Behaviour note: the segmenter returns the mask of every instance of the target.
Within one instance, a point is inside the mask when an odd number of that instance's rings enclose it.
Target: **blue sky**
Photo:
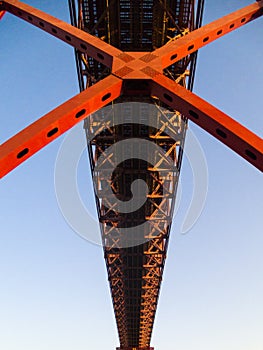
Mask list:
[[[209,183],[207,199],[203,213],[191,231],[184,235],[179,232],[191,197],[192,178],[189,164],[185,159],[181,175],[183,198],[172,229],[169,251],[153,335],[152,344],[157,349],[173,350],[177,348],[181,350],[222,350],[263,350],[263,284],[262,229],[263,223],[262,206],[263,190],[261,173],[218,141],[191,123],[191,127],[203,147],[208,165]],[[81,239],[67,224],[57,205],[54,187],[54,167],[57,153],[64,136],[62,136],[12,172],[1,181],[0,196],[1,200],[0,209],[1,230],[0,241],[0,346],[4,350],[113,349],[119,345],[101,248]],[[6,15],[0,23],[0,71],[1,75],[0,112],[1,120],[0,137],[1,143],[33,121],[77,93],[78,85],[72,48],[11,15]],[[203,48],[199,53],[194,91],[201,96],[261,136],[263,128],[262,114],[263,42],[261,18]],[[252,2],[246,0],[222,2],[207,0],[204,19],[206,23]],[[29,0],[25,2],[69,22],[67,1]],[[88,163],[83,156],[81,161],[79,179],[84,201],[90,202],[91,193]]]

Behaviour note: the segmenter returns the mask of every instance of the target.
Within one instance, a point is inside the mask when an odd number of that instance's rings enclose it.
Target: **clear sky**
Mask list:
[[[155,350],[263,350],[263,235],[262,174],[226,147],[191,123],[191,128],[200,141],[207,160],[209,175],[209,187],[204,211],[191,231],[184,235],[179,232],[189,204],[192,191],[192,177],[190,167],[185,158],[181,175],[183,195],[178,213],[174,220],[168,256],[152,341]],[[102,249],[82,239],[67,225],[57,205],[54,186],[54,167],[57,153],[64,136],[62,136],[16,169],[1,181],[0,196],[1,200],[0,209],[0,348],[4,350],[88,350],[113,349],[119,345],[104,263]],[[11,15],[7,14],[0,23],[0,115],[1,119],[0,136],[1,143],[39,117],[79,92],[72,48]],[[263,22],[263,17],[203,48],[199,53],[194,92],[239,121],[262,137],[263,123],[262,117],[263,41],[262,30]],[[206,0],[204,23],[251,3],[247,0],[216,1]],[[64,20],[69,21],[67,1],[27,0],[26,2]],[[92,203],[88,163],[83,155],[81,162],[79,178],[83,200]]]

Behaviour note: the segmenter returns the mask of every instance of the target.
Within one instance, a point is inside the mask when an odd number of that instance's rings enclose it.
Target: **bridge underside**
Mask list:
[[[120,350],[151,350],[150,343],[166,255],[175,201],[175,196],[181,164],[187,121],[176,111],[165,108],[155,96],[145,97],[138,84],[132,87],[132,96],[123,96],[106,108],[93,114],[85,122],[85,127],[99,219],[109,281],[120,341]],[[72,24],[125,51],[150,51],[178,38],[201,26],[203,7],[203,0],[195,4],[194,0],[135,0],[131,1],[125,0],[69,0]],[[76,51],[76,58],[80,89],[83,90],[109,74],[109,69],[89,56]],[[165,69],[166,76],[191,90],[193,86],[196,58],[196,52]],[[132,199],[131,184],[138,179],[145,181],[149,191],[145,202],[141,207],[130,213],[124,213],[116,210],[116,204],[112,199],[112,195],[124,202]],[[136,143],[130,142],[129,158],[119,164],[112,146],[121,143],[119,153],[127,152],[125,140],[139,138],[156,145],[156,150],[152,151],[150,163],[142,159],[138,154]],[[116,114],[121,116],[118,122],[112,120]],[[113,162],[117,166],[109,177]],[[124,232],[132,232],[128,237]],[[137,122],[133,123],[135,113]]]
[[[188,90],[192,89],[197,55],[189,53],[263,15],[263,0],[257,2],[209,24],[185,37],[191,31],[202,24],[203,0],[194,5],[194,1],[128,0],[97,1],[68,0],[73,24],[94,35],[89,34],[17,0],[2,0],[0,4],[0,16],[6,10],[82,50],[85,54],[76,51],[76,60],[81,91],[85,90],[25,128],[2,145],[0,151],[0,177],[6,174],[86,116],[104,106],[102,110],[89,116],[85,123],[94,188],[109,281],[120,340],[120,350],[151,350],[150,343],[166,255],[175,201],[175,195],[180,171],[187,121],[177,109],[262,171],[263,153],[262,139],[210,104]],[[135,183],[144,183],[144,188],[140,187],[137,196],[133,195]],[[95,60],[105,63],[113,70],[107,78],[110,70]],[[156,96],[170,105],[167,109]],[[136,50],[153,52],[128,52]],[[131,201],[132,205],[127,211],[127,206]],[[115,101],[107,106],[108,101]],[[148,192],[144,191],[147,184]],[[138,200],[135,206],[134,198]]]

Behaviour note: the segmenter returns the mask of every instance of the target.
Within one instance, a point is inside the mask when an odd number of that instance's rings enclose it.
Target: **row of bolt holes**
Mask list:
[[[25,156],[29,152],[29,148],[25,148],[17,154],[17,158],[20,159]],[[58,127],[54,128],[47,133],[47,137],[49,138],[55,135],[60,130],[57,128]],[[84,115],[87,112],[85,111],[87,110],[83,109],[76,113],[75,118],[77,118],[77,119]],[[103,96],[101,100],[104,101],[111,97],[111,93],[107,93],[107,94]],[[98,53],[97,52],[97,57],[101,59],[102,60],[104,60],[104,56],[102,54]],[[83,50],[87,50],[87,46],[84,44],[80,44],[80,46]],[[71,37],[68,35],[66,35],[65,38],[67,41],[71,41]],[[57,34],[57,30],[55,28],[51,28],[52,33]],[[45,26],[46,25],[42,22],[39,22],[39,25],[44,28]],[[33,22],[33,18],[30,16],[28,16],[28,20]],[[18,11],[18,15],[21,16],[24,14],[20,11]]]
[[[245,150],[246,155],[250,157],[251,159],[256,160],[257,158],[257,157],[254,153],[249,150]],[[217,134],[224,139],[228,138],[227,137],[226,133],[223,131],[217,128],[216,131]],[[200,118],[199,117],[199,115],[195,112],[191,110],[189,110],[189,114],[196,119]],[[172,102],[172,97],[166,94],[164,94],[164,96],[168,101]],[[171,56],[170,60],[173,60],[177,58],[177,54],[175,54]],[[188,48],[188,51],[190,51],[194,49],[194,45],[190,45]],[[203,40],[204,43],[208,41],[209,39],[209,37],[205,37]],[[223,30],[219,30],[217,33],[217,35],[221,35],[223,32]],[[230,29],[234,28],[235,24],[231,24],[229,27]],[[246,17],[241,20],[241,23],[243,23],[246,21]]]
[[[29,148],[26,148],[17,154],[17,158],[19,159],[23,157],[29,152]],[[47,132],[47,137],[51,137],[57,133],[58,132],[58,128],[57,127]],[[216,129],[217,134],[223,138],[227,139],[227,136],[222,130],[218,129]],[[256,155],[250,151],[246,149],[245,153],[250,157],[255,160],[257,159]],[[84,109],[80,111],[75,115],[75,119],[80,117],[86,113],[86,109]],[[200,117],[196,113],[190,110],[189,113],[191,115],[195,118],[197,119]],[[108,99],[111,95],[110,93],[109,93],[102,97],[102,101],[104,101]],[[171,102],[172,98],[168,95],[164,93],[164,97]],[[103,60],[105,56],[101,55],[103,54],[97,53],[98,58],[99,58]],[[88,48],[85,44],[80,44],[81,48],[85,50]],[[65,35],[66,40],[71,41],[71,37],[69,35]],[[194,49],[194,45],[190,45],[188,48],[188,51]],[[177,57],[177,54],[173,54],[170,59],[173,60]],[[50,30],[55,34],[57,34],[57,30],[53,28]],[[209,37],[205,37],[202,42],[207,42],[209,39]],[[39,22],[39,26],[44,27],[45,26],[43,22]],[[219,30],[216,35],[221,35],[223,31]],[[235,24],[231,24],[229,27],[230,29],[234,28]],[[31,16],[28,16],[29,21],[33,21],[33,18]],[[241,23],[244,23],[246,21],[246,17],[241,20]],[[18,14],[22,17],[22,12],[18,10]]]
[[[25,156],[29,152],[29,148],[25,148],[17,154],[17,159],[20,159]],[[47,133],[47,138],[49,138],[53,136],[58,133],[59,130],[58,127],[56,127],[52,129]],[[85,115],[86,113],[86,109],[83,109],[81,110],[75,114],[75,118],[77,119]],[[111,93],[106,93],[101,99],[103,102],[110,98],[111,97]]]
[[[220,136],[223,139],[227,139],[227,134],[223,131],[221,129],[217,128],[216,130],[216,134]],[[245,154],[249,157],[254,160],[257,160],[257,156],[252,152],[249,150],[245,150]],[[199,119],[199,114],[191,110],[189,110],[189,115],[193,117],[195,120]],[[165,93],[163,95],[165,99],[166,99],[170,102],[173,102],[173,98],[169,95]]]
[[[17,154],[17,158],[20,159],[26,155],[27,153],[28,155],[29,149],[27,148],[25,148]],[[47,137],[49,138],[56,134],[59,130],[57,127],[55,128],[54,128],[47,133]],[[85,108],[84,110],[83,108],[82,110],[77,113],[76,112],[75,118],[77,118],[77,119],[84,115],[86,112]],[[106,101],[111,95],[111,93],[107,93],[107,94],[103,96],[101,100],[104,101]],[[97,54],[98,58],[104,60],[104,56],[102,54],[98,53]],[[80,45],[83,50],[87,50],[87,46],[84,44],[80,44]],[[54,28],[51,29],[52,33],[57,34],[57,30]],[[65,36],[66,40],[71,41],[71,37],[68,35]],[[46,25],[42,22],[39,22],[39,25],[44,28],[45,26]],[[33,18],[30,16],[28,16],[28,20],[33,21]],[[23,15],[21,11],[18,11],[18,15],[21,16]]]
[[[80,45],[81,49],[86,50],[87,50],[87,46],[85,44],[81,43]],[[97,57],[102,60],[104,60],[104,56],[100,53],[97,53]],[[71,41],[71,37],[69,35],[65,35],[65,39],[70,42]],[[58,33],[56,29],[55,28],[51,28],[52,33],[56,34]],[[45,24],[42,22],[37,23],[43,28],[45,27]],[[33,20],[34,19],[30,16],[27,16],[28,20],[32,22]],[[18,15],[21,16],[23,16],[23,13],[20,11],[18,11]]]
[[[171,56],[170,59],[171,61],[177,58],[177,56],[179,55],[175,54]],[[194,49],[194,45],[190,45],[188,48],[188,51],[190,51]],[[203,41],[204,43],[208,41],[209,41],[209,36],[208,36],[204,38]],[[223,32],[223,30],[219,30],[217,33],[218,36],[222,34]],[[234,28],[235,24],[231,24],[229,27],[230,29]],[[241,19],[241,23],[244,23],[246,20],[246,18],[242,18],[244,19]]]
[[[17,158],[20,159],[26,155],[29,151],[29,149],[25,148],[17,154]],[[55,135],[59,130],[57,127],[55,127],[47,133],[47,137],[49,138]],[[217,134],[224,139],[228,138],[227,137],[227,134],[223,131],[218,128],[217,127],[216,132]],[[245,150],[246,155],[250,157],[252,159],[257,161],[257,157],[254,153],[249,150]],[[77,118],[77,119],[86,114],[86,111],[87,110],[83,109],[76,113],[75,118]],[[195,119],[199,119],[199,115],[195,112],[191,110],[189,110],[189,114]],[[170,102],[174,101],[172,97],[165,93],[163,94],[164,98]],[[106,101],[111,95],[111,93],[108,93],[102,97],[102,101]]]
[[[97,57],[102,60],[104,60],[104,56],[100,53],[97,53]],[[87,50],[87,46],[86,45],[82,43],[80,46],[83,50]],[[173,60],[177,58],[177,54],[175,54],[171,56],[170,60]],[[70,42],[71,40],[71,38],[68,34],[67,36],[66,34],[65,39]],[[194,45],[190,45],[188,48],[188,51],[190,51],[194,49]],[[57,30],[54,28],[51,29],[52,33],[57,34]],[[46,25],[42,22],[39,22],[39,25],[44,28],[45,26]],[[209,39],[209,37],[205,37],[203,40],[204,43],[208,41]],[[219,30],[217,33],[217,35],[221,35],[223,31],[224,30]],[[229,27],[230,29],[234,28],[235,24],[231,24]],[[24,14],[20,11],[18,11],[18,15],[21,16]],[[30,16],[28,16],[28,20],[33,21],[33,18]],[[246,20],[246,18],[242,18],[241,23],[244,23]]]

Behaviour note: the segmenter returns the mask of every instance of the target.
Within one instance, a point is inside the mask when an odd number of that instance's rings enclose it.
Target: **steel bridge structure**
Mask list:
[[[217,138],[261,171],[263,170],[263,143],[262,139],[213,106],[192,93],[198,49],[263,15],[263,0],[259,1],[202,27],[204,0],[93,0],[68,0],[72,25],[59,20],[17,0],[0,0],[0,19],[6,10],[74,47],[80,93],[38,120],[1,145],[0,152],[0,177],[5,175],[40,149],[82,120],[87,137],[87,143],[105,259],[120,342],[119,350],[151,350],[150,344],[167,251],[178,182],[182,162],[184,142],[189,119]],[[148,195],[142,194],[143,205],[130,212],[122,212],[117,209],[116,201],[128,202],[132,199],[131,185],[138,179],[147,183]],[[123,143],[118,153],[129,155],[120,162],[114,151],[114,146],[119,143]],[[139,157],[143,147],[146,154],[151,153],[150,162]],[[142,140],[139,151],[134,139]],[[121,117],[116,119],[116,110]],[[125,235],[126,231],[133,234]]]
[[[183,145],[187,124],[181,120],[182,116],[179,112],[162,109],[163,103],[152,96],[145,96],[143,84],[136,82],[132,87],[132,93],[124,94],[115,101],[122,109],[121,113],[124,117],[119,125],[109,125],[112,118],[98,111],[85,121],[90,160],[95,189],[98,214],[101,227],[105,258],[118,330],[121,349],[137,348],[142,349],[149,348],[165,261],[177,186],[178,182],[183,150]],[[128,1],[124,0],[112,1],[76,1],[70,0],[71,22],[75,26],[126,52],[150,52],[166,44],[186,35],[191,31],[200,27],[203,10],[203,1],[199,1],[196,8],[194,1]],[[153,158],[154,166],[148,165],[136,151],[136,144],[130,143],[130,158],[117,166],[109,180],[116,196],[125,201],[129,201],[131,183],[139,178],[147,183],[149,190],[146,203],[137,210],[127,214],[123,214],[116,210],[116,201],[110,202],[111,190],[107,191],[108,167],[98,167],[98,159],[109,163],[113,161],[115,154],[113,146],[117,142],[137,138],[152,142],[164,151],[163,156],[158,158],[158,148]],[[80,90],[82,91],[110,74],[110,70],[86,54],[76,50],[76,59]],[[184,57],[179,61],[166,68],[165,75],[185,87],[192,89],[197,52]],[[125,234],[123,229],[130,229],[135,228],[129,233],[133,240],[129,244],[123,241]],[[142,244],[134,244],[136,234],[148,240]],[[155,128],[149,127],[150,119],[154,119]],[[123,103],[128,101],[141,102],[135,105]],[[149,110],[146,103],[152,104],[157,107]],[[136,124],[134,121],[134,114],[140,115]],[[175,167],[167,164],[167,155]],[[172,130],[172,135],[168,136],[166,129]],[[150,225],[142,225],[147,220]],[[113,149],[106,154],[107,149]]]

